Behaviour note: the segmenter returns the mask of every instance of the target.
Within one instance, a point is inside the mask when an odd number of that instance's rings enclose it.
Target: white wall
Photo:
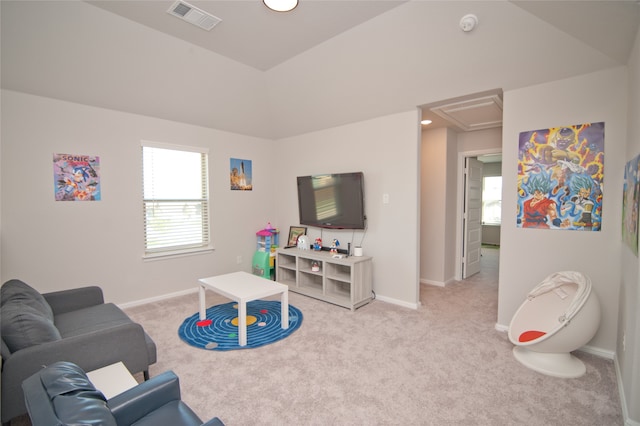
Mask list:
[[[434,285],[443,286],[454,277],[455,248],[455,236],[451,238],[455,233],[455,221],[456,195],[455,191],[448,191],[447,188],[455,188],[456,178],[456,152],[457,136],[455,132],[446,128],[422,131],[421,180],[421,207],[420,240],[421,247],[420,268],[420,276],[421,282]]]
[[[494,225],[482,225],[482,244],[487,244],[492,245],[499,246],[500,242],[500,226]]]
[[[477,153],[484,152],[500,152],[502,145],[502,130],[502,127],[493,128],[469,132],[458,133],[458,143],[457,148],[459,153],[472,154],[477,155]]]
[[[640,424],[640,315],[637,310],[640,305],[640,261],[625,244],[622,244],[622,282],[620,291],[616,354],[616,362],[620,379],[622,383],[622,404],[629,418]],[[625,155],[625,161],[629,161],[640,154],[640,93],[640,30],[637,35],[633,51],[629,63],[629,81],[628,126],[627,147]]]
[[[368,227],[362,243],[364,254],[373,257],[373,287],[377,298],[410,307],[416,307],[418,303],[418,259],[419,253],[418,238],[419,184],[418,165],[420,156],[419,115],[417,109],[407,112],[333,128],[276,141],[274,149],[277,159],[272,170],[276,173],[278,221],[283,230],[298,224],[296,176],[317,174],[360,171],[364,172],[365,205]],[[363,231],[324,231],[322,233],[323,243],[337,237],[344,249],[350,241],[359,244],[363,237]],[[313,239],[320,236],[320,228],[308,228],[308,234]],[[383,194],[389,194],[389,204],[383,204]]]
[[[418,204],[419,114],[417,110],[275,142],[178,123],[60,101],[4,90],[3,99],[2,157],[17,159],[3,162],[1,182],[3,198],[2,281],[18,277],[44,292],[88,284],[103,285],[108,301],[132,302],[194,288],[197,278],[237,270],[250,270],[251,257],[255,248],[255,233],[269,221],[286,235],[290,226],[298,224],[296,176],[315,173],[361,171],[365,173],[365,190],[368,227],[363,243],[365,254],[374,257],[374,289],[379,299],[411,307],[418,305]],[[209,147],[213,239],[216,249],[213,253],[158,261],[143,261],[140,150],[141,139],[170,143]],[[52,153],[98,155],[101,162],[102,200],[97,202],[54,202]],[[254,190],[249,192],[229,190],[229,157],[252,159]],[[347,231],[324,231],[324,241],[337,237],[345,248],[348,242],[361,243],[364,233]],[[389,194],[390,204],[382,204],[383,194]],[[235,264],[238,254],[244,258],[242,265]],[[319,235],[319,229],[310,229],[309,235]]]
[[[499,288],[498,324],[507,328],[513,315],[531,289],[550,273],[562,270],[577,270],[589,275],[601,304],[603,314],[599,330],[589,345],[612,356],[615,349],[618,312],[618,294],[620,289],[621,219],[622,189],[626,134],[626,110],[627,106],[626,87],[626,68],[622,67],[516,90],[504,91],[503,159],[503,186],[502,223]],[[516,164],[518,156],[518,135],[523,131],[601,121],[605,121],[605,146],[602,231],[596,232],[539,230],[516,228],[516,167],[510,168],[509,164]]]
[[[444,249],[445,255],[444,271],[445,283],[455,279],[456,269],[456,254],[457,246],[456,235],[458,222],[456,219],[456,212],[458,204],[458,193],[453,190],[449,190],[449,188],[454,188],[458,180],[458,170],[456,164],[458,154],[457,152],[458,134],[450,129],[448,139],[451,142],[447,144],[446,169],[447,190],[445,195],[446,217],[446,222],[444,223],[445,233]]]
[[[270,141],[184,124],[33,96],[4,90],[2,94],[2,229],[2,282],[18,277],[43,292],[94,284],[103,286],[107,301],[130,302],[195,288],[198,278],[238,270],[251,271],[251,258],[256,246],[255,232],[265,227],[268,221],[277,226],[273,196],[276,191],[273,171],[275,158]],[[143,262],[143,241],[141,163],[141,139],[209,148],[209,159],[212,237],[215,247],[214,253]],[[54,202],[53,153],[96,155],[100,157],[102,200],[95,202]],[[230,191],[229,186],[230,157],[253,160],[253,191]],[[244,257],[241,264],[235,263],[238,255]]]

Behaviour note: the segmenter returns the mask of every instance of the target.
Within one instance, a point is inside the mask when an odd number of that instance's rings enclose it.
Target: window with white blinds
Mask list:
[[[145,256],[149,257],[187,253],[210,248],[208,178],[208,153],[206,149],[168,145],[143,141],[142,146],[143,168],[143,195]]]

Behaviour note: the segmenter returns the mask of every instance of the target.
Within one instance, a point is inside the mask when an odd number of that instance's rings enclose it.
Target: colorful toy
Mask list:
[[[339,241],[337,239],[333,239],[332,243],[330,247],[330,253],[338,253],[338,248],[340,245]]]
[[[279,244],[279,231],[277,228],[273,228],[269,222],[266,228],[256,232],[257,240],[257,248],[252,261],[252,271],[254,275],[261,276],[265,278],[269,278],[275,275],[275,251]]]
[[[270,263],[271,257],[269,252],[261,251],[257,250],[254,254],[252,261],[252,274],[265,278],[270,279],[271,277],[271,272],[272,268]]]
[[[260,251],[271,252],[275,252],[275,250],[279,245],[279,231],[277,228],[273,228],[269,222],[266,228],[256,232],[257,240],[257,250]]]
[[[313,248],[315,251],[319,251],[322,250],[322,239],[320,238],[316,238],[314,243]]]

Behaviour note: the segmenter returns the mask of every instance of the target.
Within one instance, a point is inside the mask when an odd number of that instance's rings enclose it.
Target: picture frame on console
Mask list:
[[[291,226],[290,228],[287,246],[290,247],[295,247],[297,244],[298,237],[302,235],[306,235],[307,229],[307,227],[295,226]]]

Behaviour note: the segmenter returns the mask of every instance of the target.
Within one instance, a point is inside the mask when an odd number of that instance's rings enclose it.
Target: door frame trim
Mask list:
[[[457,171],[457,190],[456,235],[455,268],[455,280],[460,281],[462,280],[462,254],[464,234],[463,224],[464,192],[464,183],[465,161],[466,157],[476,157],[480,155],[489,154],[502,153],[502,148],[489,148],[487,149],[466,151],[462,152],[458,152]]]

